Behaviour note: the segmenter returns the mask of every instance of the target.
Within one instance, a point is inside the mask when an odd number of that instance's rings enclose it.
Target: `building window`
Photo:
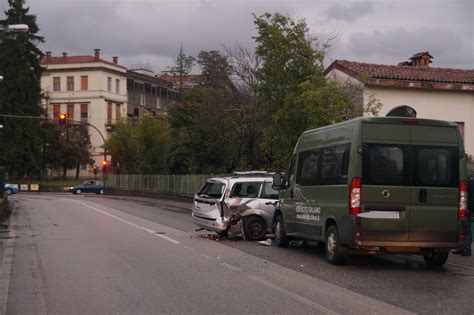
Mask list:
[[[116,104],[116,121],[119,121],[121,118],[121,104]]]
[[[109,77],[107,79],[107,89],[110,93],[112,90],[112,79],[113,78]]]
[[[60,77],[54,77],[53,80],[53,91],[60,91],[61,87],[60,89]]]
[[[54,119],[58,118],[59,115],[61,110],[61,105],[55,104],[57,105],[53,105],[53,117]]]
[[[81,122],[87,122],[88,120],[88,104],[81,104]]]
[[[69,76],[68,78],[67,76],[67,90],[70,91],[74,91],[74,78],[73,76]]]
[[[81,76],[81,90],[88,90],[88,76]]]
[[[115,87],[117,95],[119,92],[120,94],[120,80],[118,79],[116,79],[116,85]]]
[[[109,102],[108,104],[107,111],[107,123],[110,124],[112,123],[112,103]]]
[[[67,119],[70,120],[74,120],[74,106],[75,108],[74,104],[68,104],[67,107]]]

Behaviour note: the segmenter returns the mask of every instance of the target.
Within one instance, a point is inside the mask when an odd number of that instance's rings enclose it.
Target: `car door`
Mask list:
[[[195,196],[194,200],[193,213],[197,217],[206,219],[215,220],[223,215],[222,202],[225,196],[226,186],[226,181],[222,180],[208,180],[206,183]]]

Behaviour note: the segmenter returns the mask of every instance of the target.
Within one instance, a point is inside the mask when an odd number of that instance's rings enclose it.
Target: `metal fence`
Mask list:
[[[122,190],[148,192],[162,193],[185,196],[193,196],[196,191],[202,186],[211,175],[139,175],[118,174],[108,175],[105,181],[106,188],[112,188]]]

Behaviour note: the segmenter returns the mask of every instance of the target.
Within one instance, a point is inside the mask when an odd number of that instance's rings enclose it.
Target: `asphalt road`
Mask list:
[[[112,198],[105,196],[76,196],[65,194],[20,194],[12,198],[16,208],[11,220],[10,233],[0,236],[4,255],[0,276],[0,302],[9,314],[42,314],[46,313],[77,314],[128,314],[187,313],[200,314],[219,313],[282,314],[349,313],[353,314],[408,313],[474,313],[474,267],[468,263],[471,259],[453,261],[441,270],[429,270],[418,257],[397,256],[381,257],[353,257],[348,266],[332,266],[326,262],[321,251],[315,246],[296,246],[286,249],[262,246],[254,242],[234,241],[212,241],[205,238],[206,232],[195,232],[187,203],[141,198]]]

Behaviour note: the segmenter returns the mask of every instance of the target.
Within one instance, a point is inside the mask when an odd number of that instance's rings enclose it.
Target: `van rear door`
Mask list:
[[[408,241],[410,224],[410,197],[411,193],[410,180],[410,126],[401,124],[363,123],[362,128],[363,155],[362,162],[362,186],[361,197],[362,213],[358,215],[361,219],[361,239],[375,241]]]
[[[458,235],[458,200],[459,178],[459,153],[458,134],[455,126],[444,127],[440,126],[425,126],[411,125],[412,159],[412,185],[410,202],[411,206],[410,217],[409,241],[456,242]]]

